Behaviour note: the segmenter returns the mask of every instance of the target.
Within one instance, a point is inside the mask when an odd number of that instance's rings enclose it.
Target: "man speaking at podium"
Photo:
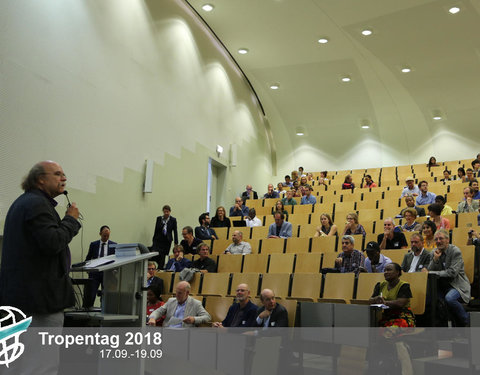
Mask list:
[[[55,209],[57,203],[54,198],[62,194],[66,194],[65,187],[67,179],[60,165],[52,161],[43,161],[34,165],[22,183],[23,194],[15,200],[9,209],[5,221],[1,268],[0,273],[0,304],[19,308],[28,316],[32,316],[32,326],[43,327],[63,327],[63,309],[74,305],[74,295],[69,273],[71,257],[68,244],[78,232],[81,226],[78,221],[79,211],[75,203],[70,204],[62,220]]]

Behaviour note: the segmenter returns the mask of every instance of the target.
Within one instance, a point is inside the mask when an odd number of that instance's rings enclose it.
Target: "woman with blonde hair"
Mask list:
[[[322,225],[321,226],[317,226],[316,231],[314,235],[314,237],[326,236],[333,236],[337,235],[338,228],[337,227],[333,222],[329,214],[325,213],[321,213],[320,220]]]
[[[351,212],[346,217],[347,221],[343,233],[343,235],[349,235],[362,234],[364,238],[366,236],[366,232],[363,226],[359,224],[358,216],[356,212]]]

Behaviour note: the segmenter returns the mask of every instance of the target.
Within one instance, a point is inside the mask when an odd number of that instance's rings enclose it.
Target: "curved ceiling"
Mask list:
[[[277,147],[282,148],[282,142],[288,142],[292,148],[320,149],[323,154],[331,157],[338,156],[339,138],[346,137],[356,140],[357,146],[368,140],[384,145],[389,149],[389,160],[383,160],[383,164],[394,162],[397,156],[403,153],[415,153],[423,149],[428,153],[436,151],[432,143],[439,132],[454,133],[460,144],[471,138],[476,127],[480,104],[480,7],[479,1],[409,0],[398,1],[390,0],[187,0],[221,40],[250,80],[264,107],[273,129],[281,129],[287,140],[276,139]],[[207,3],[213,5],[213,10],[208,12],[201,8]],[[455,15],[448,11],[455,5],[461,10]],[[306,134],[301,137],[296,135],[298,127]],[[364,36],[362,30],[372,30],[372,35]],[[239,48],[247,48],[249,53],[239,54]],[[328,43],[318,43],[321,38],[328,38]],[[341,77],[350,77],[350,82],[343,82]],[[274,84],[279,86],[276,91],[269,88]],[[409,68],[411,72],[403,73],[402,68]],[[367,130],[361,125],[370,125]],[[441,119],[433,119],[437,114]]]

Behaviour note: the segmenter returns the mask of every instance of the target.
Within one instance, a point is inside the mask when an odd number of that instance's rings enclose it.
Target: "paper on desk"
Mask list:
[[[102,258],[91,259],[93,260],[88,261],[86,265],[83,268],[87,269],[96,268],[104,264],[116,259],[112,258],[100,257]]]
[[[389,309],[389,306],[388,306],[384,304],[371,304],[370,306],[374,307],[378,307],[384,309]]]

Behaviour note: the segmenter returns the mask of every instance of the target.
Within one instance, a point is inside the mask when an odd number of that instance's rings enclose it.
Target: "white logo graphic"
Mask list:
[[[22,355],[25,349],[23,344],[19,340],[19,336],[24,332],[25,332],[31,323],[32,319],[31,317],[27,317],[22,311],[16,308],[8,306],[0,306],[0,316],[6,315],[0,318],[0,365],[6,365],[6,367]],[[17,317],[23,317],[23,319],[17,321]]]

